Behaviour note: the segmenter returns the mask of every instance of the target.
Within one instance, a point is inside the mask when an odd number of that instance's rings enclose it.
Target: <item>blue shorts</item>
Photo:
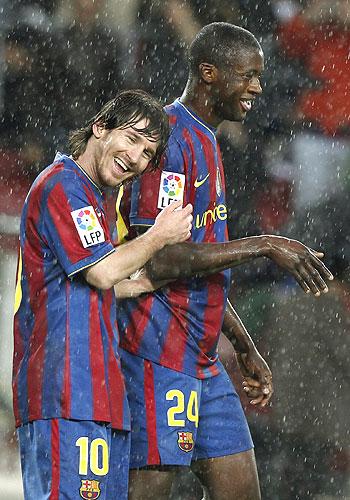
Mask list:
[[[132,423],[130,468],[137,468],[152,465],[176,465],[189,466],[193,460],[223,456],[239,453],[254,448],[247,422],[238,396],[225,370],[221,364],[221,373],[211,378],[200,380],[185,374],[164,367],[120,349],[123,371],[127,388]]]
[[[22,473],[25,500],[37,500],[90,499],[109,500],[113,498],[127,500],[129,464],[130,433],[125,431],[117,431],[112,429],[106,424],[89,421],[77,421],[60,419],[36,420],[17,428],[20,446]]]

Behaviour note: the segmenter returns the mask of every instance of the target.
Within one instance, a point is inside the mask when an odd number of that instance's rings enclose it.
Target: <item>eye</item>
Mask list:
[[[245,75],[245,78],[251,82],[255,79],[260,83],[262,82],[262,76],[260,74],[254,73],[249,73]]]
[[[131,135],[127,136],[127,140],[128,139],[130,143],[134,143],[136,142],[136,138],[133,136],[129,136]]]
[[[144,156],[147,160],[151,160],[153,157],[155,155],[151,152],[147,150],[144,150],[143,154]]]

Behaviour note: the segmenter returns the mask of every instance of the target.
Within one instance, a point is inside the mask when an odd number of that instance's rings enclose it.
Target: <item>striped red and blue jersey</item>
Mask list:
[[[133,226],[152,226],[159,211],[174,199],[183,199],[184,204],[191,203],[195,209],[191,240],[197,243],[220,243],[228,240],[224,177],[221,156],[214,129],[205,123],[178,100],[165,108],[171,124],[171,134],[167,149],[162,161],[162,169],[144,174],[125,190],[117,208],[117,226],[118,240],[135,237]],[[218,374],[217,355],[217,344],[223,321],[230,281],[230,271],[226,270],[206,277],[178,280],[155,292],[137,298],[117,301],[117,318],[121,339],[121,346],[127,351],[172,369],[200,378],[207,378]]]
[[[21,218],[19,255],[14,324],[13,402],[16,426],[35,420],[56,418],[109,422],[114,429],[130,429],[129,411],[119,359],[115,301],[113,290],[102,291],[88,285],[81,271],[111,254],[114,250],[105,214],[104,195],[84,171],[69,156],[59,155],[56,160],[40,174],[32,186],[25,201]]]

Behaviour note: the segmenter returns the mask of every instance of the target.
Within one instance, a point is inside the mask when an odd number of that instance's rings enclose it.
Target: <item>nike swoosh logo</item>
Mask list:
[[[197,178],[194,183],[194,187],[197,188],[204,184],[205,182],[208,178],[210,174],[209,172],[206,177],[203,179],[199,181]]]

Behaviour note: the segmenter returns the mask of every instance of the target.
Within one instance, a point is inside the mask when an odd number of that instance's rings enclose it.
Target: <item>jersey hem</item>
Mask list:
[[[101,419],[95,420],[91,418],[86,418],[71,417],[69,418],[55,415],[55,416],[46,417],[40,416],[42,417],[29,417],[23,421],[16,419],[15,426],[17,428],[21,427],[35,421],[42,420],[50,420],[59,419],[71,421],[81,421],[96,422],[104,423],[111,426],[112,429],[129,432],[131,429],[131,425],[119,426],[113,426],[113,423],[108,419]]]
[[[205,367],[201,367],[202,370],[209,370],[209,368],[214,367],[219,371],[216,373],[209,373],[204,374],[207,376],[198,376],[198,371],[194,372],[190,370],[184,370],[186,369],[180,370],[175,368],[165,363],[161,363],[157,360],[155,360],[150,357],[146,356],[141,353],[137,353],[133,352],[125,347],[121,344],[119,348],[119,352],[123,350],[132,355],[145,360],[149,361],[159,366],[163,366],[163,367],[176,372],[189,376],[198,380],[203,380],[215,377],[222,373],[221,365],[219,362],[219,356],[214,363]]]

